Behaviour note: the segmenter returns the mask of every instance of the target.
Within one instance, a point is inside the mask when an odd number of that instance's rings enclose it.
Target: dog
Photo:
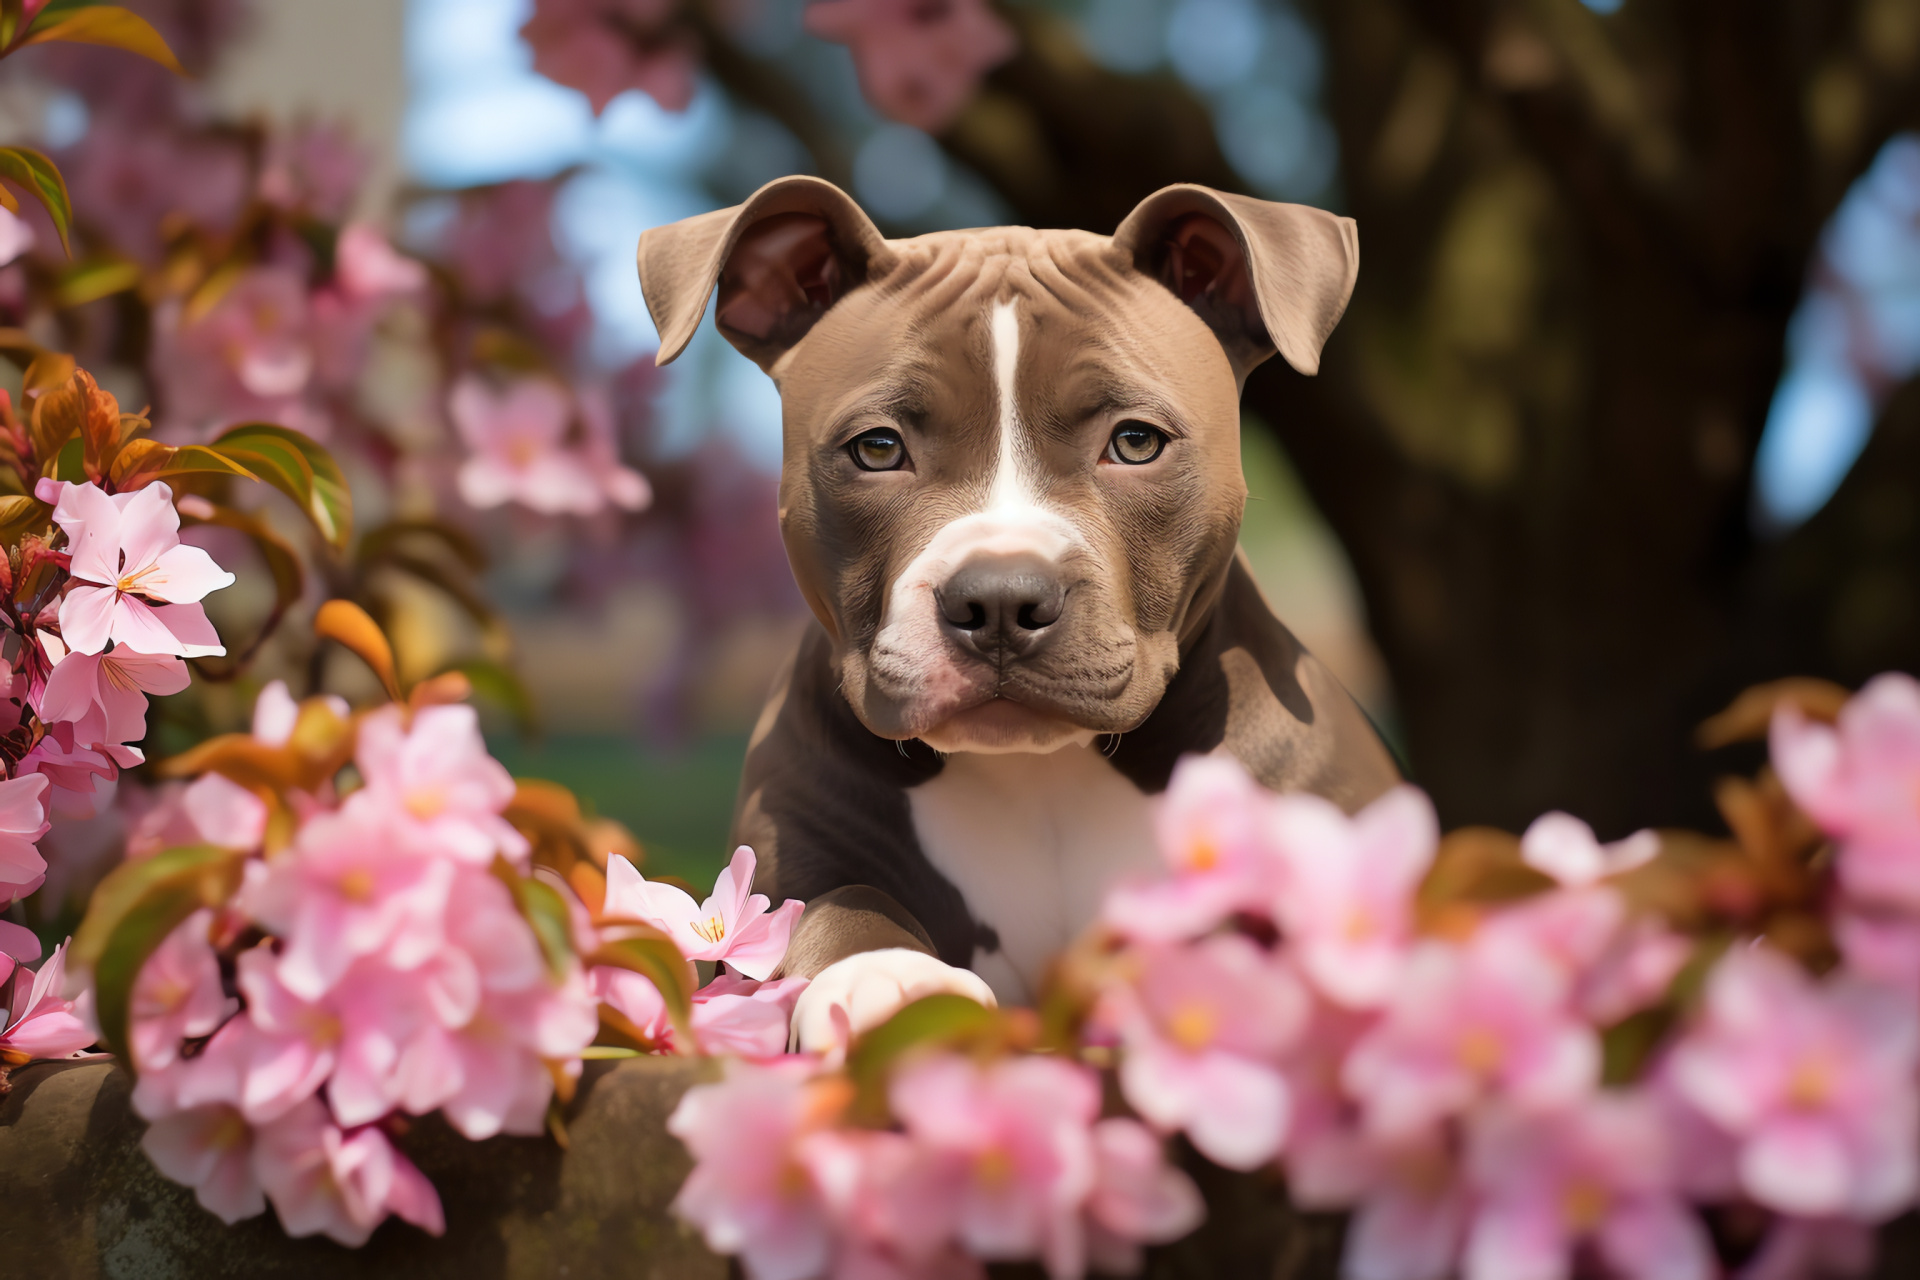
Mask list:
[[[1146,198],[1109,237],[1080,231],[997,227],[887,241],[848,195],[821,179],[792,176],[764,186],[743,204],[647,231],[638,244],[639,279],[668,363],[690,342],[715,291],[718,329],[777,382],[784,410],[779,522],[795,578],[814,618],[751,735],[733,835],[758,853],[765,892],[807,901],[780,973],[812,978],[794,1013],[795,1045],[829,1050],[917,997],[948,990],[987,1002],[1031,1003],[1047,963],[1096,916],[1103,892],[1119,878],[1158,866],[1149,806],[1184,753],[1230,753],[1269,789],[1316,792],[1353,811],[1399,782],[1399,770],[1367,715],[1271,612],[1237,547],[1246,489],[1240,466],[1240,393],[1249,372],[1275,352],[1308,375],[1349,299],[1359,265],[1355,223],[1323,211],[1177,184]]]

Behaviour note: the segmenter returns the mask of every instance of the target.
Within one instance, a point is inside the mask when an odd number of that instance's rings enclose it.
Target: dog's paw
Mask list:
[[[993,992],[980,977],[968,970],[952,967],[920,951],[900,948],[862,952],[841,960],[821,971],[803,991],[794,1009],[789,1044],[800,1052],[842,1053],[851,1038],[885,1021],[905,1005],[926,996],[943,993],[958,994],[991,1008],[997,1005]]]

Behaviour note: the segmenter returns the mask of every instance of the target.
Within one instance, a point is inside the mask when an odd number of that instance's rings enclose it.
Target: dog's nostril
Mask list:
[[[1023,654],[1063,617],[1067,590],[1054,566],[1030,557],[976,556],[954,574],[935,591],[939,613],[947,626],[968,636],[967,643],[977,648],[1006,647]]]
[[[986,625],[986,610],[979,602],[966,602],[966,618],[957,624],[967,630],[977,630]]]
[[[1059,600],[1048,600],[1021,604],[1015,617],[1017,624],[1022,630],[1035,631],[1051,625],[1059,618],[1061,612]]]

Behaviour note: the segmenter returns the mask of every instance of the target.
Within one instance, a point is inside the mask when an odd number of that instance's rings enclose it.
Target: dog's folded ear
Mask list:
[[[1113,233],[1114,248],[1136,268],[1162,282],[1191,307],[1218,335],[1239,378],[1277,351],[1301,374],[1317,373],[1321,349],[1345,309],[1357,276],[1359,255],[1355,221],[1314,208],[1221,193],[1195,184],[1166,186],[1140,203]]]
[[[795,176],[769,182],[742,204],[652,229],[642,234],[637,253],[640,282],[661,343],[655,363],[664,365],[679,355],[695,333],[717,283],[716,326],[737,348],[765,369],[802,338],[831,305],[891,261],[891,252],[877,229],[846,193],[818,178]]]

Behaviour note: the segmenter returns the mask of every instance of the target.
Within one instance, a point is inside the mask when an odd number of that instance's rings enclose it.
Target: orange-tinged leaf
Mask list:
[[[958,994],[942,993],[918,999],[904,1006],[889,1019],[858,1036],[847,1055],[846,1071],[857,1092],[856,1115],[865,1123],[883,1123],[886,1118],[886,1087],[888,1075],[896,1064],[911,1051],[928,1048],[958,1048],[1000,1042],[1005,1021],[1001,1013]]]
[[[23,393],[41,393],[64,384],[71,378],[77,367],[72,356],[62,352],[39,350],[29,364],[23,376]]]
[[[604,941],[599,949],[582,959],[588,967],[614,967],[637,973],[649,979],[660,992],[681,1043],[690,1049],[693,1044],[690,1025],[691,997],[697,986],[691,962],[687,961],[667,935],[643,923],[622,921],[617,923],[623,936]]]
[[[317,612],[314,624],[316,634],[337,641],[361,657],[378,677],[391,700],[402,703],[404,697],[397,678],[397,670],[391,645],[378,625],[360,606],[344,599],[333,599],[324,603]]]
[[[1696,732],[1696,740],[1701,747],[1712,750],[1738,742],[1765,739],[1776,709],[1783,704],[1793,705],[1809,718],[1831,722],[1852,694],[1844,687],[1829,681],[1805,677],[1794,677],[1754,686],[1745,690],[1725,709],[1701,724]]]
[[[409,706],[415,710],[430,706],[458,704],[464,702],[471,696],[473,689],[471,681],[459,670],[453,670],[422,680],[409,693]]]
[[[0,147],[0,177],[17,184],[34,196],[46,210],[54,224],[64,250],[70,253],[69,232],[72,219],[71,201],[63,175],[51,159],[34,149],[22,147]]]
[[[264,422],[239,425],[222,434],[211,447],[218,453],[239,464],[292,498],[335,550],[344,550],[351,538],[352,504],[346,481],[336,461],[326,449],[297,431]]]
[[[96,5],[62,12],[54,20],[43,25],[36,22],[19,46],[53,42],[71,42],[121,49],[147,58],[180,75],[187,74],[161,35],[144,19],[127,9],[110,5]]]

